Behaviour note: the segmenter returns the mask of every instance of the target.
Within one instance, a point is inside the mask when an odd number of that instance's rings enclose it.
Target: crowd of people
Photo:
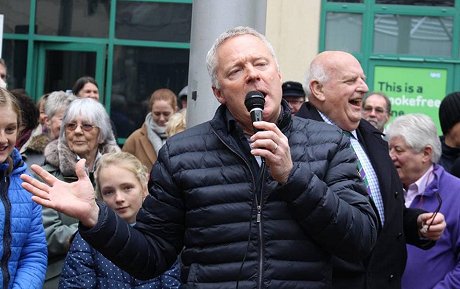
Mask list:
[[[446,95],[440,107],[441,138],[431,118],[421,114],[408,114],[391,119],[391,101],[382,92],[370,92],[360,63],[352,54],[341,51],[325,51],[318,54],[306,70],[306,82],[283,81],[275,53],[267,38],[250,27],[235,27],[219,35],[207,55],[206,62],[214,95],[220,104],[213,118],[205,123],[186,129],[187,86],[177,95],[168,88],[155,89],[148,101],[149,109],[142,126],[133,132],[121,148],[117,143],[112,121],[100,101],[99,88],[93,77],[85,76],[76,80],[71,92],[55,91],[43,95],[35,105],[25,91],[0,88],[0,157],[1,190],[2,288],[211,288],[300,288],[369,289],[460,288],[460,240],[459,226],[460,154],[460,92]],[[245,102],[249,91],[258,91],[263,97],[262,122],[252,119]],[[0,61],[0,76],[7,73],[5,63]]]

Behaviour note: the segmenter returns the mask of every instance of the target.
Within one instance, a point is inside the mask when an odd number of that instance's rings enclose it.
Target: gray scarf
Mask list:
[[[154,148],[155,151],[157,155],[160,149],[163,145],[165,142],[167,137],[166,132],[165,133],[166,127],[164,126],[160,126],[155,122],[152,120],[151,112],[149,113],[148,113],[145,119],[145,123],[147,127],[147,135],[149,140]]]

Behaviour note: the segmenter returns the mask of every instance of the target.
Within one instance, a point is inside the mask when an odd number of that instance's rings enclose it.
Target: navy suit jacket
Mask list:
[[[427,241],[420,238],[418,234],[417,219],[418,215],[426,211],[416,209],[406,208],[404,204],[403,186],[389,155],[388,143],[382,138],[383,134],[363,119],[356,130],[359,142],[369,157],[377,176],[384,206],[385,222],[379,233],[375,247],[369,256],[361,262],[350,263],[338,258],[334,260],[333,283],[333,289],[360,289],[401,289],[401,277],[404,271],[407,255],[406,242],[424,249],[433,246],[434,242]],[[316,108],[306,101],[296,115],[300,117],[319,121],[323,120]]]

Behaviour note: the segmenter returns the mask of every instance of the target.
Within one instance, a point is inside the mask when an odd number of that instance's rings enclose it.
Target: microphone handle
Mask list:
[[[253,108],[250,112],[252,122],[258,121],[262,121],[263,114],[263,110],[260,108]],[[264,169],[265,167],[265,158],[263,157],[261,157],[262,168]],[[260,130],[253,126],[254,133],[258,132]]]
[[[250,113],[252,122],[261,121],[262,121],[262,114],[263,110],[259,108],[255,108],[250,111]],[[258,129],[254,128],[254,132],[260,131]]]

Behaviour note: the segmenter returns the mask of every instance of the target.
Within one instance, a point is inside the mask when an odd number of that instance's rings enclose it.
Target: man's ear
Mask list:
[[[221,90],[213,86],[212,89],[214,94],[216,98],[219,102],[219,103],[224,104],[226,103],[225,97],[222,94]]]
[[[323,85],[319,82],[316,80],[312,80],[309,85],[310,87],[311,94],[308,98],[312,97],[317,99],[318,101],[323,102],[325,101],[325,97],[323,91]]]

